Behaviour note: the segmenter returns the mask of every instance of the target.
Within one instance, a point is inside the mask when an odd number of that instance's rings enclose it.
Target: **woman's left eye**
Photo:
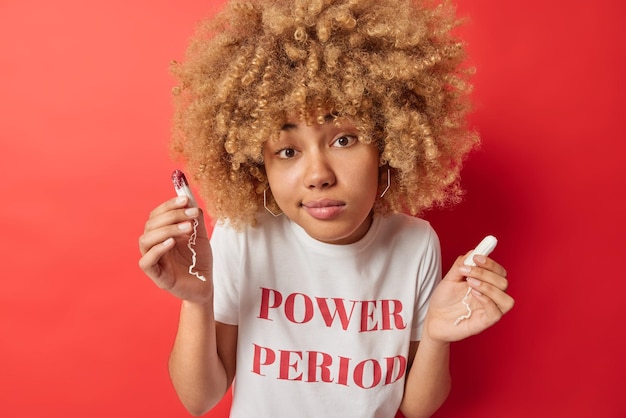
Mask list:
[[[332,144],[333,147],[347,147],[353,145],[359,139],[355,136],[349,135],[345,135],[336,139]]]

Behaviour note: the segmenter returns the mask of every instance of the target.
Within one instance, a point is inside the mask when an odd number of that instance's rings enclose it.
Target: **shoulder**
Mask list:
[[[424,219],[417,217],[401,213],[393,213],[388,215],[381,217],[381,221],[387,224],[396,225],[400,225],[408,227],[419,228],[432,228],[429,222]]]
[[[440,258],[440,243],[436,232],[428,221],[420,218],[398,213],[399,214],[391,214],[381,218],[377,240],[377,247],[387,249],[393,253],[394,257],[401,256],[411,257],[411,259],[418,259],[427,260]]]
[[[238,228],[234,227],[227,219],[218,221],[214,226],[211,241],[216,242],[225,243],[238,246],[244,246],[248,243],[258,243],[278,239],[285,239],[287,224],[284,217],[272,217],[261,214],[256,225],[249,225]]]
[[[381,233],[389,237],[407,238],[413,240],[422,240],[430,242],[438,240],[437,234],[429,222],[421,218],[419,218],[400,213],[395,213],[383,217],[380,219],[381,227]]]

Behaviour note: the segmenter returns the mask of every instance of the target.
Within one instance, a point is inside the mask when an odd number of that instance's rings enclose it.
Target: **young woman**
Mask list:
[[[174,65],[180,81],[174,152],[181,156],[207,203],[208,214],[217,222],[209,243],[202,210],[190,206],[186,196],[168,200],[152,211],[140,240],[141,268],[155,283],[182,300],[179,328],[170,360],[170,374],[181,401],[193,415],[201,415],[215,406],[234,382],[231,416],[393,417],[399,408],[406,417],[429,416],[443,403],[450,389],[449,344],[480,332],[497,322],[513,305],[504,268],[488,257],[474,256],[475,266],[466,266],[460,256],[442,281],[439,240],[428,222],[413,216],[433,205],[458,200],[460,163],[478,140],[465,124],[468,85],[461,44],[450,32],[456,22],[450,5],[416,1],[278,1],[235,2],[201,28],[191,45],[185,63]],[[196,228],[197,271],[208,280],[202,282],[188,272],[192,257],[187,241]]]

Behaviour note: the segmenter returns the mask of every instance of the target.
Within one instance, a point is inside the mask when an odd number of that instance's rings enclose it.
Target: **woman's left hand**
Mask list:
[[[498,322],[503,316],[513,308],[514,299],[506,293],[508,285],[505,269],[495,261],[485,256],[474,256],[474,262],[477,266],[465,266],[463,262],[469,253],[464,256],[458,257],[453,266],[436,288],[431,297],[428,314],[426,318],[424,331],[432,339],[444,342],[457,341],[481,332]],[[469,314],[468,308],[464,303],[464,299],[472,311],[468,318],[460,319]]]

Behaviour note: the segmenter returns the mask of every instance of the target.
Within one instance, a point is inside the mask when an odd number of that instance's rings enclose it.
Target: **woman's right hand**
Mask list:
[[[139,261],[140,268],[161,288],[181,299],[199,303],[205,303],[211,300],[213,288],[212,281],[212,254],[202,211],[198,208],[187,208],[188,198],[183,196],[168,200],[157,207],[151,212],[145,226],[144,232],[139,239],[139,248],[142,256]],[[197,254],[196,264],[193,270],[208,280],[204,281],[189,273],[189,269],[192,262],[192,253],[188,247],[189,238],[193,232],[194,220],[198,220],[196,242],[194,248]]]

